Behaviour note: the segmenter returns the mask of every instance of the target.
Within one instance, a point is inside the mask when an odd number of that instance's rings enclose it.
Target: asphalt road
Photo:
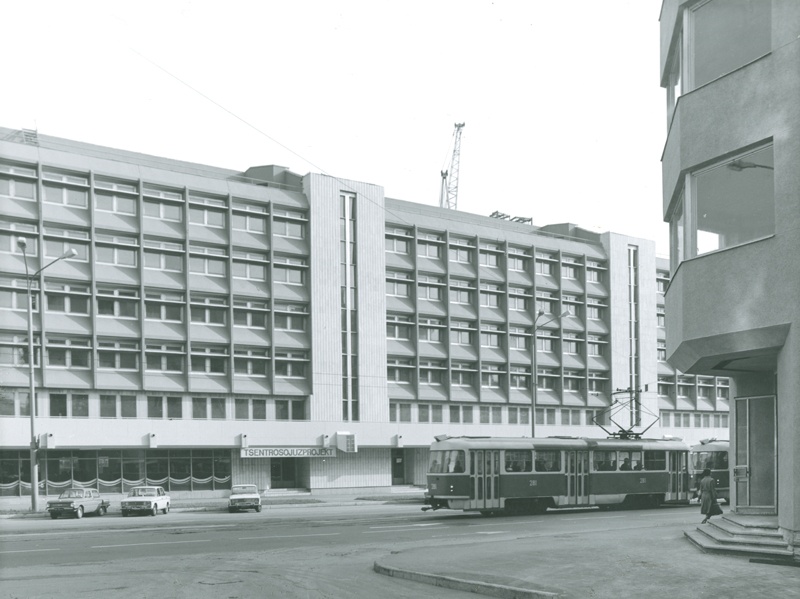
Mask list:
[[[422,547],[439,547],[449,552],[463,552],[465,563],[479,558],[482,542],[513,541],[521,535],[553,535],[605,529],[630,520],[684,522],[688,514],[683,508],[616,512],[577,511],[537,516],[489,518],[452,512],[421,513],[417,505],[380,505],[298,508],[231,514],[224,512],[172,512],[167,515],[122,518],[117,515],[70,520],[39,518],[0,520],[0,597],[230,597],[279,597],[296,598],[381,597],[386,599],[416,597],[466,598],[474,595],[381,576],[370,570],[374,561],[394,551]]]

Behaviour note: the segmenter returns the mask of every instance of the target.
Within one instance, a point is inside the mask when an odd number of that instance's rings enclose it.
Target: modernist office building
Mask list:
[[[669,278],[668,262],[656,258],[653,242],[611,233],[593,233],[571,225],[536,226],[385,198],[381,187],[317,174],[301,176],[272,165],[237,172],[0,128],[1,278],[0,283],[0,356],[3,390],[0,406],[0,494],[19,497],[30,493],[27,299],[24,257],[16,240],[27,239],[28,266],[33,273],[72,248],[77,256],[59,261],[34,277],[34,353],[38,411],[35,419],[42,493],[52,494],[69,485],[88,485],[113,494],[144,482],[163,485],[173,493],[223,493],[234,482],[254,482],[262,489],[303,488],[318,493],[424,483],[427,449],[435,435],[556,435],[605,436],[597,425],[651,428],[647,436],[676,435],[690,440],[726,434],[728,379],[680,377],[665,361],[664,294]]]
[[[668,136],[663,155],[663,214],[670,223],[673,276],[667,291],[667,350],[669,361],[680,370],[698,375],[728,377],[736,391],[731,397],[732,501],[738,514],[774,514],[785,539],[800,554],[800,378],[800,105],[800,4],[788,0],[691,2],[664,0],[661,17],[661,80],[668,93]]]

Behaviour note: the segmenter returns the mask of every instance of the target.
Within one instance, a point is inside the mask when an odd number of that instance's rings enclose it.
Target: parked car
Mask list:
[[[161,486],[139,486],[132,488],[129,492],[128,496],[121,501],[121,511],[123,518],[132,513],[148,513],[155,517],[160,509],[164,515],[168,513],[170,508],[170,498]]]
[[[256,484],[238,484],[232,486],[231,494],[229,499],[228,508],[229,512],[233,513],[241,510],[252,509],[257,512],[261,512],[261,498]]]
[[[52,519],[67,515],[82,518],[85,513],[92,513],[101,516],[107,512],[111,502],[101,499],[99,492],[95,489],[71,488],[62,492],[56,500],[51,500],[47,502],[47,509]]]

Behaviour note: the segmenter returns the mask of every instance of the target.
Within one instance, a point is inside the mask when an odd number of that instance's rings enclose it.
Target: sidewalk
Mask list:
[[[754,563],[745,557],[705,554],[685,539],[683,532],[698,525],[687,518],[687,524],[670,524],[655,528],[623,523],[606,530],[576,534],[554,533],[531,534],[517,539],[460,546],[451,550],[439,548],[406,550],[382,558],[373,565],[376,572],[449,588],[465,590],[487,596],[510,598],[546,597],[608,599],[679,597],[683,599],[704,598],[749,599],[755,597],[800,598],[800,567]]]

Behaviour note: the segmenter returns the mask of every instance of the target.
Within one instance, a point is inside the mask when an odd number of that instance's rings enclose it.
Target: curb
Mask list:
[[[434,586],[475,593],[506,599],[553,599],[561,596],[556,593],[514,587],[483,582],[465,580],[447,576],[427,574],[385,566],[374,561],[373,570],[377,573],[391,577],[400,578]]]

